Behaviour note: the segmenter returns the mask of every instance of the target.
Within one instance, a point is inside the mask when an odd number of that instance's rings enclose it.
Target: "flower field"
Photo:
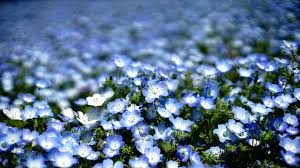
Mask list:
[[[173,1],[169,0],[161,2],[157,0],[152,2],[105,0],[68,3],[65,7],[52,7],[68,1],[36,2],[3,2],[0,13],[0,31],[3,35],[0,44],[0,167],[33,168],[58,167],[63,168],[73,167],[112,168],[218,168],[261,167],[265,168],[300,167],[300,138],[299,133],[300,97],[300,5],[298,1],[257,0],[251,1]],[[19,30],[3,32],[10,26],[25,26]],[[38,7],[45,13],[25,14]],[[13,15],[2,11],[15,11],[19,8],[21,13]],[[5,21],[4,17],[11,18],[19,18],[12,22]],[[20,18],[23,14],[33,19]],[[76,11],[67,15],[61,14]]]

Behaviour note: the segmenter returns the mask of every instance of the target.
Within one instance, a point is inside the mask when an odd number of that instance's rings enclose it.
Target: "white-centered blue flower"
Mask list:
[[[163,161],[162,160],[163,155],[160,153],[160,149],[156,146],[154,147],[145,149],[145,153],[144,154],[147,158],[150,165],[152,166],[156,166],[158,163],[159,162]]]
[[[142,92],[145,97],[145,100],[149,103],[153,103],[155,99],[157,99],[161,97],[162,96],[167,96],[168,94],[168,89],[167,85],[164,81],[160,81],[152,80],[153,81],[148,81],[146,86],[143,88]]]
[[[184,119],[180,117],[176,117],[176,118],[171,117],[169,120],[170,120],[176,130],[184,131],[187,132],[191,132],[191,128],[190,128],[194,123],[193,121],[189,120],[184,120]]]

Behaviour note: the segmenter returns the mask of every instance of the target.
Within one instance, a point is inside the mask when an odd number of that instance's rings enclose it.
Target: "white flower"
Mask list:
[[[78,121],[84,125],[90,125],[95,123],[99,120],[97,120],[93,119],[95,120],[90,120],[88,116],[86,115],[88,114],[84,114],[80,111],[79,110],[76,118]]]
[[[9,109],[11,110],[3,109],[3,113],[9,118],[13,120],[22,120],[21,117],[21,112],[19,108],[14,107],[14,108]]]
[[[91,97],[87,97],[86,100],[88,105],[98,107],[96,106],[101,106],[106,100],[107,97],[105,96],[103,96],[99,94],[95,94]]]

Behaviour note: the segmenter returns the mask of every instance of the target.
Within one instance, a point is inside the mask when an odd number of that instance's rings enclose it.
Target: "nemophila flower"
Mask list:
[[[294,94],[293,92],[295,98],[297,98],[299,102],[300,100],[300,88],[295,88],[294,90]]]
[[[256,104],[250,105],[250,107],[252,111],[252,112],[257,113],[261,115],[269,115],[267,114],[273,110],[271,108],[267,108],[265,105],[258,103]]]
[[[118,150],[114,150],[110,148],[105,147],[103,150],[104,155],[105,153],[106,158],[111,158],[119,154],[119,151]]]
[[[15,107],[11,108],[10,110],[4,109],[3,108],[3,113],[9,118],[12,120],[22,120],[21,116],[21,112],[19,108]]]
[[[122,115],[122,117],[120,122],[122,127],[128,128],[128,129],[135,125],[141,121],[145,120],[140,116],[140,113],[136,112],[131,112],[125,111]]]
[[[230,133],[229,133],[227,128],[225,124],[218,124],[218,128],[213,130],[213,133],[218,135],[219,141],[223,143],[227,140],[230,140]]]
[[[52,164],[57,167],[63,168],[67,168],[72,166],[78,162],[77,159],[72,156],[72,154],[63,152],[59,152],[53,151],[52,153],[48,153],[51,155],[48,157],[51,162],[52,160]]]
[[[148,163],[148,159],[144,156],[142,156],[138,158],[134,158],[129,160],[129,164],[131,168],[148,168],[150,167]]]
[[[113,135],[115,136],[108,136],[106,139],[106,146],[104,147],[109,148],[113,150],[120,150],[123,146],[125,143],[124,144],[122,136],[118,135]]]
[[[113,125],[112,121],[102,120],[100,124],[104,130],[113,130]]]
[[[178,100],[170,98],[168,99],[167,100],[164,105],[165,109],[171,113],[175,115],[179,115],[179,110],[182,109],[183,106],[182,103],[176,101]]]
[[[276,107],[284,109],[287,109],[289,107],[290,103],[293,103],[297,100],[294,98],[289,94],[282,94],[278,96],[274,99],[274,100]]]
[[[262,99],[263,103],[266,107],[271,108],[273,108],[275,105],[275,103],[272,97],[267,96],[263,98]]]
[[[78,153],[77,152],[77,150],[79,145],[75,144],[77,145],[70,143],[62,143],[62,145],[58,146],[57,149],[59,152],[66,152],[74,154]]]
[[[295,155],[294,153],[287,151],[288,152],[280,151],[281,154],[286,163],[291,166],[295,166],[299,163],[300,159],[300,158]]]
[[[47,124],[48,128],[52,128],[59,132],[61,132],[65,129],[64,128],[65,123],[64,123],[59,120],[57,120],[53,118],[50,118],[52,119],[48,121]]]
[[[240,76],[243,77],[248,77],[246,78],[250,77],[251,77],[251,76],[254,72],[254,70],[250,69],[240,68],[237,70]]]
[[[4,136],[5,142],[9,145],[13,145],[18,143],[21,142],[22,131],[18,129],[14,128],[8,128],[6,134],[5,138]]]
[[[40,118],[51,117],[54,115],[51,109],[52,108],[45,108],[41,109],[38,109],[37,113]]]
[[[273,72],[278,70],[278,68],[277,64],[273,61],[264,61],[260,62],[257,62],[256,65],[261,69],[267,72]]]
[[[35,131],[36,130],[31,131],[28,129],[23,129],[22,132],[22,140],[27,141],[25,142],[30,142],[36,139],[39,135],[39,133]]]
[[[183,162],[187,162],[187,160],[189,159],[191,152],[192,154],[192,148],[191,150],[190,146],[186,145],[182,146],[183,145],[179,145],[177,148],[176,154],[177,155],[175,156]]]
[[[288,127],[286,130],[286,132],[290,135],[297,135],[299,133],[299,129],[294,127]]]
[[[155,99],[157,99],[161,97],[162,96],[167,96],[168,94],[168,88],[166,83],[162,81],[150,80],[152,81],[148,81],[146,86],[143,88],[142,92],[145,97],[145,100],[149,103],[153,103]]]
[[[217,61],[216,63],[216,67],[220,72],[225,73],[231,70],[232,68],[232,64],[227,60],[223,60],[221,61]]]
[[[61,110],[61,114],[64,115],[60,118],[63,118],[66,122],[66,120],[70,120],[74,119],[75,115],[74,111],[72,110],[74,109],[69,108],[65,108]]]
[[[243,124],[239,122],[234,121],[236,120],[231,119],[230,118],[226,124],[227,128],[234,133],[237,134],[243,133],[245,130],[243,127]]]
[[[27,103],[32,103],[35,99],[37,97],[29,93],[21,93],[23,94],[18,94],[18,97]]]
[[[294,126],[292,127],[296,127],[300,124],[299,123],[297,116],[293,115],[289,113],[288,113],[284,115],[283,120],[285,122],[288,124]]]
[[[27,105],[24,110],[22,110],[21,118],[25,121],[29,119],[33,119],[38,117],[37,112],[38,110],[35,108],[31,106],[29,106]]]
[[[160,139],[165,141],[166,139],[170,137],[173,132],[173,131],[170,127],[166,128],[161,124],[157,125],[159,126],[153,126],[153,128],[155,132],[153,136],[154,141],[155,140],[159,140]]]
[[[176,161],[170,160],[166,162],[166,168],[178,168],[179,166],[178,162]]]
[[[110,159],[106,159],[101,163],[99,163],[93,166],[93,168],[123,168],[124,166],[122,162],[118,161],[114,163],[114,161]]]
[[[80,98],[78,99],[73,101],[74,103],[75,104],[79,106],[83,106],[87,104],[87,103],[86,99],[82,98]]]
[[[129,65],[129,64],[131,61],[129,58],[123,55],[116,55],[115,57],[114,55],[113,61],[116,66],[121,68],[126,66]]]
[[[100,156],[100,152],[98,151],[99,152],[92,151],[89,156],[86,157],[87,160],[97,160],[99,157]]]
[[[282,67],[290,64],[290,60],[284,58],[280,58],[276,57],[274,59],[279,65],[280,66]]]
[[[202,97],[199,99],[201,107],[207,110],[211,110],[216,108],[216,104],[215,106],[214,101],[212,98],[208,98]]]
[[[126,109],[127,111],[132,112],[141,112],[142,109],[140,108],[142,107],[135,104],[130,104]]]
[[[222,149],[218,146],[213,146],[211,147],[204,152],[211,155],[212,155],[216,157],[220,157],[221,155],[224,151],[223,149]]]
[[[125,111],[127,105],[127,101],[124,99],[122,98],[118,98],[120,99],[117,99],[113,101],[108,103],[107,106],[107,111],[113,114],[120,113],[124,111]]]
[[[90,117],[86,114],[85,114],[80,111],[78,111],[76,118],[81,124],[86,125],[90,125],[94,124],[99,120],[95,119],[91,119],[91,117]]]
[[[99,94],[95,94],[91,97],[87,97],[86,100],[88,105],[97,107],[102,105],[106,100],[106,97],[102,95]]]
[[[195,107],[196,105],[199,101],[198,96],[197,98],[196,94],[188,94],[184,96],[183,99],[183,103],[188,105],[190,107]]]
[[[184,131],[187,132],[191,132],[191,128],[190,128],[194,123],[193,121],[189,120],[185,120],[182,118],[178,117],[174,118],[172,117],[169,119],[170,121],[173,125],[176,130]]]
[[[46,166],[44,157],[41,155],[37,155],[39,156],[29,156],[26,160],[24,164],[27,168],[44,168],[48,167]]]
[[[288,126],[287,123],[283,122],[283,119],[281,118],[277,118],[272,121],[272,125],[275,130],[280,132],[284,132]]]
[[[79,135],[71,132],[69,131],[67,131],[63,133],[61,141],[63,144],[73,144],[71,145],[75,146],[79,145]]]
[[[44,150],[48,151],[59,146],[60,144],[61,137],[60,134],[59,134],[55,131],[54,131],[48,130],[50,131],[46,131],[39,136],[38,137],[37,141],[38,145],[42,147]]]
[[[283,41],[280,47],[283,54],[290,55],[294,54],[297,50],[297,44],[295,42],[287,41],[283,40]]]
[[[234,112],[234,119],[241,121],[243,123],[249,123],[250,121],[250,113],[248,111],[241,107],[235,106],[237,107],[233,107],[232,110],[233,114]]]
[[[139,138],[144,137],[148,135],[149,133],[149,126],[147,124],[143,123],[140,123],[136,125],[137,126],[132,127],[131,132],[133,133],[133,137],[137,139],[141,139]]]
[[[157,110],[158,114],[162,117],[164,118],[168,118],[172,117],[172,113],[166,109],[162,107],[159,107],[158,105]]]
[[[283,90],[279,85],[275,84],[274,84],[267,82],[265,85],[266,88],[272,93],[279,93],[283,92]]]
[[[201,161],[199,154],[196,152],[192,151],[189,158],[190,162],[190,163],[189,167],[192,168],[204,168],[204,166],[202,162]]]
[[[279,145],[285,149],[286,151],[291,152],[297,154],[295,153],[300,153],[300,140],[298,139],[291,139],[287,137],[285,137],[281,139]]]
[[[209,78],[207,77],[211,78],[209,77],[215,77],[217,75],[218,71],[215,67],[207,65],[203,65],[199,67],[199,69],[198,67],[196,71],[199,73],[200,73],[206,77]]]
[[[157,162],[161,162],[162,160],[163,155],[160,153],[160,149],[156,146],[154,147],[145,149],[145,153],[144,154],[148,160],[148,161],[151,166],[155,166],[159,163]]]
[[[50,82],[47,80],[37,80],[35,83],[36,87],[40,88],[41,89],[42,89],[46,88],[50,86]]]
[[[177,89],[179,84],[179,80],[175,79],[167,79],[163,81],[167,84],[168,90],[170,90],[171,92],[175,92]]]
[[[135,141],[135,145],[137,150],[141,153],[144,154],[145,150],[145,149],[150,148],[152,148],[154,144],[154,141],[152,136],[150,135],[146,135],[148,136],[142,137],[139,139]]]
[[[89,156],[93,150],[91,146],[90,146],[85,143],[81,143],[77,148],[77,155],[83,158],[85,158]]]
[[[128,66],[123,69],[125,73],[129,78],[133,78],[137,77],[139,73],[139,69],[136,67]]]

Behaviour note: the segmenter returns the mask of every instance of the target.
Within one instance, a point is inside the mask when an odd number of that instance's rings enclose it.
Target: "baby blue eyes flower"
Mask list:
[[[157,162],[161,162],[162,160],[163,155],[160,153],[160,149],[159,148],[155,146],[156,147],[151,148],[147,148],[145,151],[145,154],[144,154],[148,160],[148,161],[151,166],[155,166],[159,163]]]
[[[92,167],[95,168],[123,168],[124,166],[124,164],[122,162],[118,161],[114,163],[113,160],[109,159],[104,159],[102,163],[99,163]]]
[[[172,113],[166,109],[161,107],[157,107],[157,111],[161,117],[166,118],[170,118],[172,115]]]
[[[220,72],[225,73],[231,70],[232,69],[232,65],[229,61],[225,60],[221,60],[223,61],[217,61],[216,63],[216,67]]]
[[[282,94],[278,96],[274,99],[274,100],[276,107],[284,109],[287,109],[291,103],[293,103],[297,100],[294,98],[289,94]]]
[[[106,146],[104,147],[109,148],[113,150],[117,150],[121,149],[121,146],[122,148],[124,144],[122,136],[118,135],[114,135],[116,136],[108,136],[106,139]]]
[[[178,100],[170,98],[166,101],[165,105],[164,105],[166,110],[175,115],[179,115],[179,110],[182,109],[183,105],[180,103],[176,101]]]
[[[131,168],[150,168],[149,164],[148,163],[148,159],[144,156],[142,156],[138,158],[134,158],[129,160],[129,164]]]
[[[129,112],[127,111],[123,113],[122,116],[121,120],[120,122],[122,127],[128,128],[128,129],[132,127],[141,121],[145,120],[140,116],[140,113],[136,112]]]
[[[153,103],[155,99],[157,99],[161,97],[162,96],[168,96],[168,89],[167,85],[164,81],[160,81],[158,82],[154,80],[150,81],[148,81],[147,86],[145,86],[142,91],[142,92],[145,97],[146,102],[151,103]]]
[[[297,127],[299,124],[298,118],[296,116],[289,113],[285,114],[285,116],[283,117],[283,121],[290,125],[294,126],[292,127]]]
[[[283,122],[284,121],[280,118],[277,118],[272,121],[272,125],[275,130],[280,132],[284,132],[287,128],[288,127],[287,123]]]
[[[45,163],[45,161],[42,155],[37,155],[39,156],[31,156],[27,158],[24,164],[26,167],[31,168],[45,168],[47,167]]]
[[[107,111],[113,114],[120,113],[124,111],[125,111],[127,105],[127,101],[125,99],[121,98],[117,99],[114,101],[108,103],[107,106]]]
[[[200,100],[200,103],[201,107],[207,110],[211,110],[216,108],[215,103],[214,105],[214,100],[212,98],[208,98],[202,97],[198,100]]]
[[[296,88],[294,89],[294,93],[293,93],[295,98],[299,100],[297,101],[300,101],[300,88]]]
[[[284,153],[285,152],[281,151],[281,154],[286,163],[291,166],[295,166],[299,163],[300,159],[299,157],[298,157],[293,153],[288,151]]]
[[[169,119],[173,125],[175,129],[182,131],[189,132],[191,132],[191,128],[190,128],[194,123],[194,122],[189,120],[185,120],[179,117],[174,118],[172,117]]]
[[[153,128],[155,132],[153,136],[154,141],[155,140],[159,140],[160,139],[165,141],[165,139],[166,141],[168,137],[169,138],[173,132],[173,131],[170,127],[166,128],[165,128],[160,125],[158,127],[154,126]]]
[[[245,132],[245,129],[243,128],[243,124],[239,122],[234,121],[236,120],[230,119],[229,119],[227,124],[226,125],[229,130],[236,134],[239,134]]]
[[[124,68],[124,71],[126,75],[130,78],[134,78],[138,76],[139,72],[139,69],[136,67],[128,66]]]
[[[83,158],[85,158],[89,156],[90,155],[92,151],[92,147],[91,147],[85,143],[82,143],[78,146],[77,151],[77,155],[78,155]]]
[[[49,160],[51,160],[53,165],[60,168],[68,168],[72,166],[78,162],[77,159],[72,156],[72,154],[63,152],[54,152],[56,153],[52,154],[51,159]]]
[[[108,136],[106,139],[106,145],[104,149],[103,150],[103,151],[107,157],[111,157],[115,156],[119,154],[119,150],[123,147],[125,143],[123,141],[122,136],[118,135],[114,135],[116,136]]]
[[[166,168],[178,168],[179,166],[178,162],[177,161],[169,160],[171,161],[167,161],[166,164]]]
[[[227,140],[230,140],[230,133],[229,133],[225,124],[219,124],[217,129],[214,129],[213,132],[214,134],[218,135],[219,139],[219,141],[223,143]]]
[[[183,162],[187,162],[187,161],[189,158],[192,151],[192,150],[188,145],[180,146],[182,145],[178,146],[178,149],[176,153],[176,157],[182,161]]]
[[[245,78],[251,77],[251,76],[254,72],[254,70],[250,69],[240,68],[237,70],[240,76],[243,77],[247,77]]]
[[[285,149],[287,151],[295,154],[300,153],[300,140],[298,139],[292,139],[285,137],[281,139],[279,145]]]
[[[21,114],[21,118],[25,121],[29,119],[33,119],[38,117],[37,113],[38,111],[39,110],[31,106],[26,106],[24,110],[23,110]]]
[[[250,105],[252,112],[257,113],[261,115],[269,115],[267,114],[273,110],[271,109],[266,107],[265,105],[258,103],[259,104],[254,104]]]
[[[266,98],[265,96],[262,100],[264,105],[269,108],[273,108],[275,106],[275,102],[274,102],[273,98],[272,98],[268,96]]]
[[[131,60],[127,57],[123,55],[117,55],[113,58],[113,62],[114,62],[116,66],[121,68],[126,66],[130,64]]]
[[[22,132],[22,139],[25,141],[30,142],[34,140],[39,136],[38,132],[34,131],[30,131],[29,129],[23,129]]]
[[[184,104],[186,104],[190,107],[195,107],[199,100],[197,96],[194,94],[188,94],[184,96],[183,99]]]
[[[265,86],[271,93],[279,93],[283,92],[283,90],[279,85],[275,84],[274,84],[267,82]]]
[[[250,113],[248,111],[241,107],[233,107],[232,112],[233,110],[234,115],[234,119],[241,121],[242,123],[246,123],[245,124],[250,122]]]

